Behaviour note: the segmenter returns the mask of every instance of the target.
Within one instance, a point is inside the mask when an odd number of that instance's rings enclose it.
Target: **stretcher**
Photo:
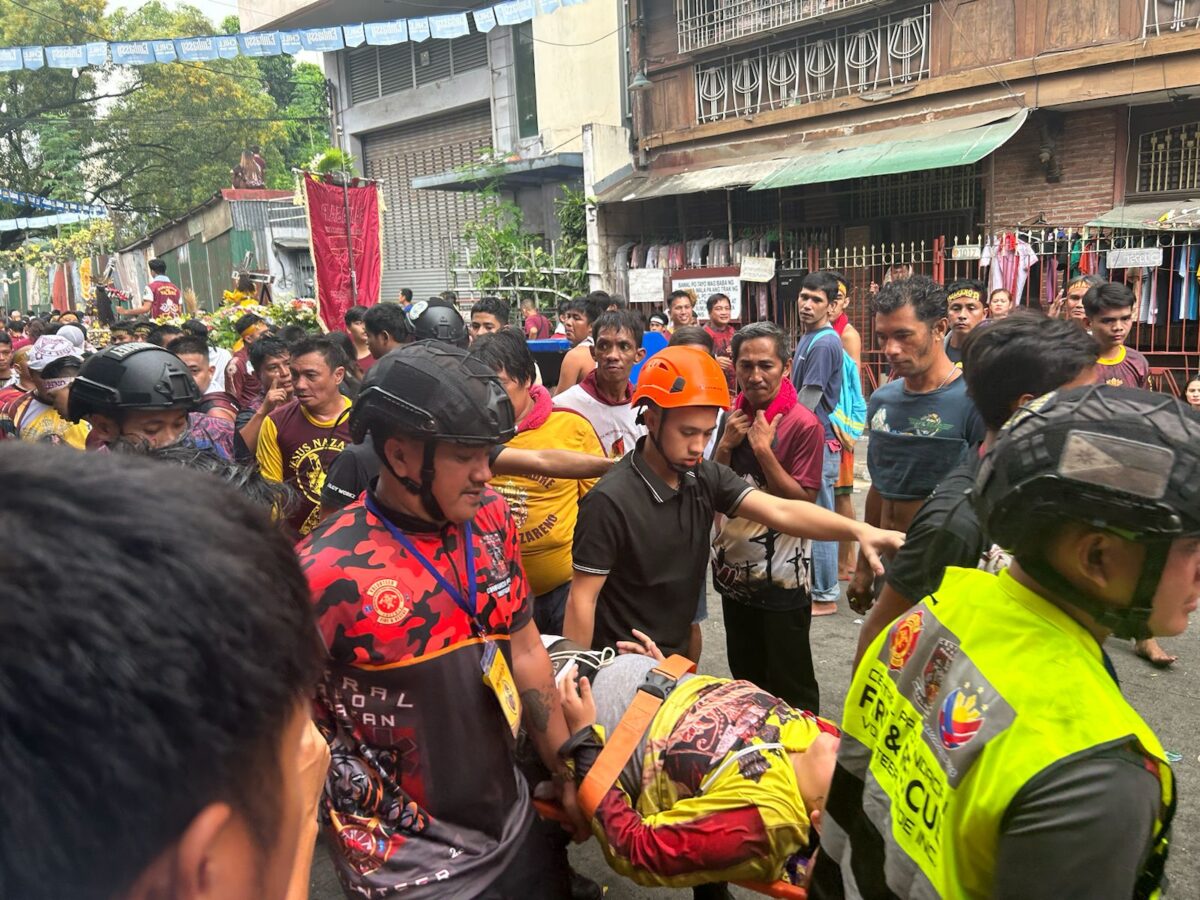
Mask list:
[[[680,655],[673,655],[653,670],[616,727],[579,788],[578,798],[581,809],[591,820],[600,801],[616,781],[661,706],[679,678],[695,669],[695,664]],[[807,889],[782,881],[770,883],[735,882],[738,886],[768,896],[785,900],[807,900]],[[562,822],[568,821],[563,809],[555,803],[534,799],[534,808],[542,817]]]

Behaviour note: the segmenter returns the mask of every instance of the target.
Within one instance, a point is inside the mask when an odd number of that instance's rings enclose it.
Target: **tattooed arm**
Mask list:
[[[582,839],[591,833],[575,799],[575,787],[558,752],[570,735],[563,713],[551,663],[536,626],[531,622],[511,635],[513,674],[522,705],[525,728],[537,749],[544,764],[555,775],[555,782],[562,790],[561,803],[574,822],[577,839]]]

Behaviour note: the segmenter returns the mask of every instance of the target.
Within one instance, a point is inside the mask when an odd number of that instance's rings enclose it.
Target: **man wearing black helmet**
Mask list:
[[[487,487],[491,449],[515,434],[514,409],[498,379],[485,364],[446,344],[427,340],[389,354],[373,366],[351,414],[351,435],[360,442],[369,434],[382,464],[378,482],[365,495],[320,524],[298,548],[329,657],[317,701],[318,723],[330,744],[333,760],[323,809],[339,877],[348,891],[373,897],[403,890],[406,897],[557,898],[569,895],[566,865],[555,865],[539,832],[531,829],[529,790],[513,765],[513,739],[522,722],[583,831],[572,784],[556,751],[568,737],[548,657],[532,619],[532,604],[512,517],[502,498]]]
[[[998,577],[977,569],[949,569],[937,590],[871,643],[848,692],[841,744],[809,896],[816,900],[846,897],[1119,898],[1160,896],[1170,823],[1175,803],[1174,780],[1165,752],[1153,732],[1123,698],[1113,668],[1101,646],[1109,635],[1128,638],[1184,632],[1200,594],[1200,512],[1195,499],[1194,471],[1200,460],[1200,418],[1174,398],[1126,388],[1092,386],[1039,397],[1013,415],[979,469],[972,500],[985,531],[1014,557]]]
[[[184,362],[173,353],[150,344],[134,342],[106,347],[85,362],[71,386],[67,414],[74,421],[86,420],[92,428],[87,441],[89,449],[108,448],[119,442],[162,447],[185,441],[200,449],[209,450],[224,459],[233,459],[233,422],[195,413],[202,395]]]

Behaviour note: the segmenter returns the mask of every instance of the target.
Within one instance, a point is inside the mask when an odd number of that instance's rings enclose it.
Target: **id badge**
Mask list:
[[[521,719],[521,705],[514,679],[504,656],[494,641],[485,640],[483,656],[481,662],[484,683],[488,685],[495,695],[514,737],[519,733]]]

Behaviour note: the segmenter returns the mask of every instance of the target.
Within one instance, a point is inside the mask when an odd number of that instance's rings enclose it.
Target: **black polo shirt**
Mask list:
[[[715,511],[732,516],[752,487],[728,467],[707,459],[681,478],[679,490],[672,489],[653,472],[643,456],[645,437],[638,440],[636,451],[625,456],[581,499],[573,546],[573,565],[580,573],[607,576],[597,603],[591,648],[614,646],[617,640],[632,640],[631,630],[636,628],[651,636],[665,654],[685,653],[709,559],[709,536]]]

